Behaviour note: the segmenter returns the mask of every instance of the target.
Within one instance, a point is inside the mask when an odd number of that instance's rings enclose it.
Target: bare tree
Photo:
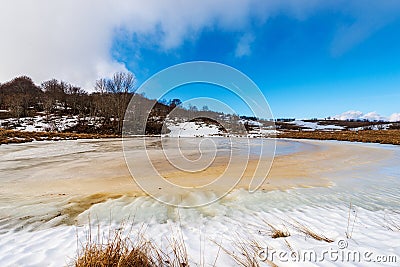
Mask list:
[[[6,83],[2,84],[1,87],[0,93],[2,96],[2,101],[1,106],[6,109],[13,109],[14,111],[18,108],[18,112],[19,116],[27,116],[31,115],[31,111],[38,107],[38,103],[43,92],[33,83],[32,79],[26,76],[19,76]],[[5,97],[9,98],[5,101]]]
[[[48,121],[55,105],[55,100],[51,97],[47,95],[45,95],[42,102],[43,103],[43,107],[46,114],[47,119]]]
[[[104,78],[100,78],[102,79],[98,79],[95,84],[95,91],[99,93],[99,94],[103,94],[107,93],[107,86],[108,80]]]
[[[109,90],[114,93],[115,99],[115,106],[116,118],[117,122],[116,124],[118,133],[122,131],[123,121],[126,109],[128,105],[132,95],[130,93],[134,93],[134,87],[136,83],[136,79],[132,73],[127,73],[119,72],[114,74],[113,78],[108,82]]]
[[[98,105],[105,119],[105,123],[111,121],[119,134],[122,131],[123,121],[126,109],[133,94],[135,90],[136,80],[135,76],[129,72],[116,72],[111,79],[107,79],[103,78],[96,81],[95,90],[99,93],[100,97]]]
[[[202,111],[209,111],[209,107],[206,105],[205,105],[202,107]]]
[[[136,84],[136,79],[132,73],[128,72],[118,72],[113,75],[112,79],[108,80],[107,85],[107,90],[108,92],[116,94],[133,92]]]
[[[82,88],[76,86],[68,85],[67,89],[66,90],[67,97],[66,98],[66,102],[67,106],[71,108],[73,114],[81,114],[84,109],[82,101],[81,101],[83,96],[87,94],[86,93]]]
[[[12,96],[10,95],[5,96],[5,97],[4,101],[6,106],[8,107],[10,112],[13,117],[18,119],[22,116],[24,112],[23,103],[24,102],[23,99],[20,94]]]
[[[66,92],[69,86],[70,85],[65,82],[61,81],[60,83],[57,79],[52,79],[42,83],[41,86],[42,89],[48,97],[52,98],[54,102],[58,102],[62,107],[65,111],[67,109],[66,96]]]

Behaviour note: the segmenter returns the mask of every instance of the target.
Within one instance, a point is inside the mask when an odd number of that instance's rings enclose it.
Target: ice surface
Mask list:
[[[237,243],[237,235],[248,240],[256,239],[263,246],[273,250],[291,252],[288,243],[293,250],[312,250],[320,255],[327,251],[342,251],[336,242],[342,238],[349,245],[344,251],[372,252],[372,257],[380,255],[397,255],[397,263],[386,263],[387,266],[398,266],[400,259],[400,230],[389,229],[393,222],[400,222],[400,197],[398,193],[400,188],[400,148],[395,146],[339,143],[344,146],[367,147],[390,152],[392,157],[376,163],[367,170],[355,167],[337,174],[334,186],[270,191],[259,191],[251,194],[245,190],[235,190],[221,200],[210,205],[193,209],[178,209],[162,204],[148,196],[122,196],[95,204],[77,215],[75,225],[59,224],[63,215],[58,215],[59,208],[70,200],[62,196],[44,196],[28,203],[19,197],[10,202],[6,195],[0,195],[0,266],[65,266],[76,255],[77,245],[76,232],[80,241],[84,241],[89,216],[94,227],[100,223],[102,231],[108,231],[111,216],[111,226],[118,227],[124,219],[132,221],[135,229],[140,229],[144,223],[146,227],[145,235],[158,244],[166,244],[172,230],[180,227],[188,252],[190,261],[194,267],[205,258],[206,264],[212,265],[218,253],[218,247],[212,240],[220,243],[230,251],[234,251],[233,244]],[[77,153],[83,155],[100,149],[96,142],[70,141],[13,145],[1,147],[0,162],[3,175],[11,165],[17,162],[22,164],[32,158],[42,161],[45,169],[48,161],[61,155]],[[283,140],[278,149],[278,154],[296,153],[312,146],[317,146],[330,142],[298,141]],[[343,262],[326,259],[322,262],[274,262],[280,266],[364,266],[367,262]],[[293,227],[296,221],[336,241],[331,243],[315,240],[306,236]],[[269,228],[265,221],[277,227],[288,230],[291,235],[286,238],[272,239],[267,233]],[[220,251],[216,266],[236,266],[231,257]],[[191,196],[193,200],[212,197],[208,191],[203,193]],[[345,238],[350,223],[351,238]],[[255,154],[258,145],[254,140]],[[338,162],[338,164],[349,164],[349,162]],[[373,262],[369,266],[379,266]],[[50,197],[52,202],[44,201]],[[42,214],[49,214],[49,219]],[[266,262],[261,266],[269,266]],[[348,209],[351,202],[352,209]]]

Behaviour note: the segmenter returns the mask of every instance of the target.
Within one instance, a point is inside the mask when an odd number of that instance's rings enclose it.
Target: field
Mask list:
[[[27,132],[12,130],[7,130],[0,128],[0,144],[23,143],[35,141],[48,140],[56,141],[57,140],[64,140],[87,139],[111,138],[116,137],[116,135],[110,135],[78,133],[72,133],[50,132]]]
[[[376,143],[387,144],[400,145],[400,130],[362,130],[360,131],[284,131],[277,135],[278,138],[308,139],[325,140],[329,140],[348,141],[353,142]]]

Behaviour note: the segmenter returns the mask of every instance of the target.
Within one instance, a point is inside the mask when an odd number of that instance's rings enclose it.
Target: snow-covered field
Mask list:
[[[277,131],[274,126],[265,126],[260,122],[247,119],[241,119],[237,121],[237,128],[244,130],[244,125],[248,125],[253,128],[246,134],[237,134],[228,129],[223,130],[224,126],[220,127],[214,124],[210,124],[203,122],[195,121],[186,122],[177,118],[165,120],[165,124],[170,131],[166,136],[173,137],[196,137],[235,136],[245,136],[253,138],[268,137],[274,136],[280,133],[279,126]],[[90,126],[100,127],[101,118],[93,117],[80,118],[77,116],[71,116],[39,115],[34,117],[27,117],[18,119],[14,118],[6,119],[0,119],[0,127],[22,131],[35,132],[57,131],[61,132],[77,125],[80,119],[85,121]],[[346,127],[330,124],[320,124],[316,121],[294,120],[296,121],[286,122],[287,125],[295,125],[301,127],[303,131],[337,131],[346,130]],[[353,131],[363,130],[367,129],[372,130],[386,130],[390,128],[392,124],[386,123],[360,127],[348,128]],[[229,121],[229,117],[227,114],[226,117],[220,117],[221,120]]]
[[[168,128],[171,132],[166,135],[172,137],[202,137],[225,136],[235,136],[237,135],[224,131],[222,131],[219,127],[215,125],[197,122],[168,122]],[[267,137],[272,136],[278,133],[275,129],[271,129],[267,127],[260,127],[261,123],[254,122],[251,124],[258,127],[253,130],[249,131],[246,136],[251,138],[258,137]],[[241,120],[239,121],[242,125],[247,121]]]
[[[28,204],[20,191],[10,196],[7,188],[0,189],[0,266],[64,266],[73,260],[79,246],[77,239],[84,242],[87,234],[89,216],[93,225],[93,235],[97,235],[97,225],[101,224],[100,233],[113,227],[118,228],[124,220],[134,224],[132,235],[145,225],[145,236],[162,247],[168,247],[168,240],[175,231],[181,231],[192,266],[211,266],[216,259],[216,266],[236,266],[235,261],[215,244],[215,242],[236,255],[241,255],[237,247],[243,241],[245,247],[251,248],[251,241],[257,241],[260,246],[256,249],[261,266],[269,266],[265,259],[271,260],[279,266],[383,266],[398,266],[400,262],[400,200],[398,192],[400,188],[400,148],[395,146],[309,141],[288,141],[278,148],[278,154],[298,153],[299,144],[305,145],[302,149],[311,145],[319,151],[325,151],[325,143],[337,143],[337,150],[351,145],[356,152],[359,147],[378,153],[376,163],[359,166],[354,165],[359,155],[353,154],[341,160],[341,166],[348,166],[337,171],[328,169],[334,184],[330,187],[303,188],[249,193],[242,189],[235,190],[223,199],[210,205],[197,208],[179,209],[170,207],[146,196],[137,197],[126,195],[100,202],[77,214],[74,225],[61,223],[64,215],[49,216],[53,212],[57,212],[58,204],[68,200],[68,196],[56,195],[38,196]],[[83,160],[85,154],[97,152],[95,159],[102,153],[111,153],[102,146],[109,143],[74,141],[65,141],[58,143],[41,143],[29,144],[29,149],[24,149],[25,144],[0,147],[2,179],[3,184],[10,185],[33,179],[35,173],[55,164],[62,168],[74,162],[65,162],[63,154],[72,160],[78,155]],[[317,241],[300,230],[302,225],[320,235],[329,238],[334,242]],[[271,225],[290,234],[285,238],[271,238]],[[15,177],[21,168],[29,168],[33,171],[25,177]],[[211,197],[208,191],[201,195],[191,196],[195,199]],[[114,143],[111,151],[117,149]],[[374,152],[367,155],[374,158]],[[49,150],[49,155],[41,153]],[[83,165],[91,162],[75,163]],[[335,161],[328,166],[335,166]],[[380,155],[387,155],[384,159]]]
[[[217,126],[215,125],[206,125],[205,123],[193,122],[183,122],[179,123],[170,123],[168,127],[170,131],[170,133],[168,133],[168,136],[173,137],[203,137],[218,136],[223,134],[223,132],[219,130]]]
[[[39,115],[34,117],[27,117],[18,119],[14,118],[6,119],[0,119],[0,127],[4,127],[10,129],[32,132],[59,131],[63,131],[75,126],[79,123],[79,116],[57,116],[53,115],[49,116]],[[166,124],[169,130],[168,136],[173,137],[202,137],[225,136],[231,136],[233,134],[222,131],[218,126],[201,122],[181,122],[173,120],[167,120]],[[247,134],[250,137],[264,137],[273,135],[277,133],[275,130],[267,127],[262,127],[261,123],[242,119],[237,122],[243,124],[248,123],[253,126],[258,126]],[[100,118],[94,118],[88,117],[83,119],[91,125],[100,126],[99,121]]]
[[[386,205],[369,207],[370,202],[362,203],[357,199],[342,192],[342,196],[327,197],[327,195],[340,194],[334,190],[301,189],[284,192],[257,193],[252,195],[242,191],[234,192],[225,200],[200,209],[171,209],[146,196],[133,199],[122,198],[96,205],[78,217],[83,224],[76,226],[61,226],[31,231],[20,229],[1,229],[0,250],[0,261],[2,266],[63,266],[71,261],[77,251],[77,238],[84,243],[88,232],[87,217],[91,216],[94,239],[97,233],[97,218],[107,218],[111,215],[116,221],[129,218],[135,222],[131,237],[145,225],[145,236],[160,246],[168,247],[168,239],[173,238],[173,231],[181,230],[191,263],[194,267],[204,260],[208,267],[217,259],[217,266],[238,266],[231,257],[221,251],[214,241],[236,254],[242,253],[234,246],[241,242],[250,242],[245,245],[250,247],[251,241],[257,241],[260,246],[258,250],[261,266],[269,266],[263,259],[267,258],[279,266],[366,266],[381,266],[377,261],[386,259],[385,266],[398,266],[400,259],[399,230],[388,230],[390,220],[400,220],[400,216],[394,208]],[[297,223],[308,227],[317,233],[332,239],[332,243],[316,240],[295,229]],[[267,223],[288,232],[291,236],[274,239],[270,237],[271,228]],[[102,231],[107,233],[110,227],[107,219],[102,220]],[[356,203],[350,212],[350,223],[348,227],[349,207],[346,202]],[[121,226],[115,221],[110,229],[116,229]],[[352,237],[346,238],[346,230]],[[290,254],[295,253],[296,258]]]
[[[345,128],[340,126],[334,125],[321,125],[316,122],[306,122],[301,120],[297,120],[289,123],[304,127],[309,129],[304,129],[304,131],[308,131],[323,130],[342,130]]]
[[[295,120],[297,121],[287,122],[290,124],[299,125],[297,126],[304,127],[303,131],[317,131],[315,130],[324,131],[337,131],[344,130],[347,128],[340,126],[332,124],[319,124],[316,120],[316,122],[307,121],[299,120]],[[385,130],[389,129],[392,124],[390,123],[382,124],[376,123],[375,126],[372,122],[372,125],[368,126],[350,128],[350,130],[356,131],[368,129],[373,130]]]
[[[18,119],[14,118],[0,120],[0,127],[6,127],[12,129],[23,131],[34,132],[57,131],[62,131],[72,127],[78,124],[78,116],[56,116],[52,115],[48,117],[46,116],[39,115],[34,117],[26,117]]]

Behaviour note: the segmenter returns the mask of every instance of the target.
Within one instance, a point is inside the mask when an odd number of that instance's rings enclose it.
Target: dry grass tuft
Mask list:
[[[291,224],[293,228],[300,232],[301,233],[305,234],[307,236],[319,241],[324,241],[330,243],[335,241],[327,237],[322,234],[317,233],[307,226],[298,222],[294,220],[294,223]]]
[[[284,226],[285,229],[283,230],[278,228],[264,220],[263,220],[266,225],[270,228],[269,234],[272,238],[276,239],[277,238],[284,238],[290,236],[290,234],[286,227]]]
[[[246,238],[238,236],[232,241],[232,250],[222,246],[223,245],[212,240],[217,246],[229,256],[233,259],[238,266],[249,267],[257,267],[261,266],[260,263],[260,251],[264,250],[264,248],[257,240],[250,238]],[[264,261],[270,266],[275,267],[278,266],[268,259]],[[214,264],[216,267],[215,263]]]
[[[180,230],[175,230],[171,229],[172,236],[171,238],[167,238],[169,245],[169,249],[168,254],[163,253],[165,254],[163,255],[168,255],[168,257],[164,259],[164,262],[168,265],[162,265],[165,266],[177,266],[182,267],[189,266],[189,263],[188,256],[185,244],[182,233]]]
[[[278,238],[283,238],[291,236],[288,230],[284,224],[280,227],[278,227],[270,223],[265,219],[256,215],[262,223],[250,224],[251,228],[257,230],[258,234],[270,236],[270,237],[275,239]]]
[[[290,243],[285,239],[284,240],[286,245],[289,249],[291,252],[295,252],[295,251]]]
[[[187,257],[186,248],[181,235],[178,238],[174,237],[170,240],[170,251],[163,251],[152,242],[146,239],[141,229],[132,239],[132,230],[124,235],[124,226],[114,230],[109,230],[108,237],[102,237],[98,234],[93,241],[91,228],[86,236],[86,244],[81,245],[77,257],[72,266],[79,267],[167,267],[185,267],[190,265]]]
[[[400,231],[400,219],[395,219],[391,217],[389,217],[385,215],[385,219],[384,217],[385,223],[384,227],[389,230],[392,231]]]
[[[233,239],[232,245],[234,250],[232,251],[224,247],[220,244],[214,241],[213,242],[218,246],[228,255],[235,261],[238,266],[249,267],[259,267],[260,265],[258,253],[263,247],[255,240],[244,238],[238,236],[234,241]]]
[[[129,266],[157,266],[152,259],[148,254],[149,246],[145,243],[141,244],[137,247],[131,247],[131,245],[128,241],[123,239],[118,238],[106,244],[88,244],[84,247],[83,254],[79,256],[79,257],[75,264],[76,267],[103,266],[122,266],[120,267]]]

